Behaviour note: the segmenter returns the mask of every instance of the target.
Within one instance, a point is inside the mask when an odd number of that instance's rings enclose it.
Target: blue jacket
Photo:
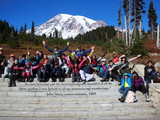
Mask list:
[[[128,76],[127,81],[128,84],[131,89],[131,84],[132,74],[126,73],[125,73],[122,78],[121,81],[121,88],[124,87],[125,83],[125,79],[124,76],[127,75]]]
[[[54,54],[53,55],[53,56],[58,57],[62,55],[64,51],[65,52],[68,48],[68,46],[67,46],[63,49],[59,49],[58,52],[55,52],[54,49],[50,49],[46,44],[45,48]]]
[[[81,68],[84,72],[88,74],[92,74],[92,68],[89,64],[88,66],[82,66],[82,68]]]
[[[19,63],[20,67],[24,67],[27,62],[29,62],[29,60],[27,59],[23,60],[25,59],[19,59]]]
[[[93,50],[91,49],[87,51],[83,50],[79,51],[75,50],[77,51],[73,51],[69,49],[67,50],[72,53],[72,52],[76,52],[75,53],[78,57],[79,58],[81,56],[85,55],[87,53],[91,52]]]

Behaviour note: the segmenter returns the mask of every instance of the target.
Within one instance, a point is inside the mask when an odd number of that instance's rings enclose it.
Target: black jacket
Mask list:
[[[18,73],[19,75],[20,71],[18,69],[14,69],[14,67],[20,67],[19,64],[16,64],[14,62],[11,68],[11,75],[14,75]]]
[[[0,56],[0,65],[1,67],[1,63],[4,62],[4,66],[6,66],[6,60],[4,55],[2,53]]]
[[[150,77],[148,76],[152,75],[152,73],[155,73],[155,67],[153,66],[149,67],[148,64],[144,69],[145,75],[144,73],[145,77]]]

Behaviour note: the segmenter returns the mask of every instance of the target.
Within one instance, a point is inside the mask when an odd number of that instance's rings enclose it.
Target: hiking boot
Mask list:
[[[118,84],[120,87],[121,83],[121,82],[119,82]]]
[[[105,82],[106,80],[104,77],[101,81],[100,79],[101,82]]]
[[[145,94],[146,102],[150,102],[149,97],[150,96],[146,93],[145,92],[144,96]]]
[[[60,81],[60,82],[64,82],[65,80],[65,78],[61,78]]]
[[[15,87],[16,86],[16,82],[12,82],[12,87]]]
[[[138,102],[138,99],[134,99],[134,102]]]
[[[82,81],[85,85],[86,81],[86,80],[82,80]]]
[[[8,87],[12,87],[12,83],[10,82],[8,82]]]
[[[56,78],[52,78],[52,82],[57,82]]]
[[[8,78],[10,76],[6,75],[5,74],[4,78]]]
[[[126,100],[122,97],[117,99],[121,102],[124,102]]]
[[[136,93],[134,97],[134,102],[137,102],[138,100],[136,97]]]
[[[57,81],[55,76],[52,76],[52,82],[56,82]]]
[[[72,76],[68,74],[67,73],[66,77],[69,78]]]

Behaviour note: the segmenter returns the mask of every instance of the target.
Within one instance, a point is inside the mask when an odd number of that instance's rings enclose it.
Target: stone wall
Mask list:
[[[157,109],[159,116],[160,114],[160,83],[151,83],[150,86],[150,94],[149,92],[150,96],[150,100],[153,102],[153,106]],[[145,66],[141,64],[137,64],[134,68],[135,71],[139,73],[138,74],[144,78],[144,68]]]
[[[153,105],[157,110],[159,115],[160,113],[160,83],[151,83],[150,86],[150,98],[152,102],[153,100]]]

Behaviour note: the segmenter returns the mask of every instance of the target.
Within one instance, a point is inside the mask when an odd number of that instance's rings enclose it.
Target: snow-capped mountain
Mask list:
[[[66,39],[72,37],[74,38],[75,37],[79,34],[83,34],[87,32],[88,31],[90,31],[99,27],[106,26],[107,24],[103,21],[97,21],[90,19],[86,17],[80,16],[74,16],[67,14],[60,14],[58,15],[57,15],[46,22],[36,27],[35,28],[35,34],[37,35],[41,35],[45,34],[48,38],[51,34],[53,36],[54,31],[55,33],[55,29],[57,29],[60,35],[63,39]],[[31,30],[26,31],[29,33]]]

